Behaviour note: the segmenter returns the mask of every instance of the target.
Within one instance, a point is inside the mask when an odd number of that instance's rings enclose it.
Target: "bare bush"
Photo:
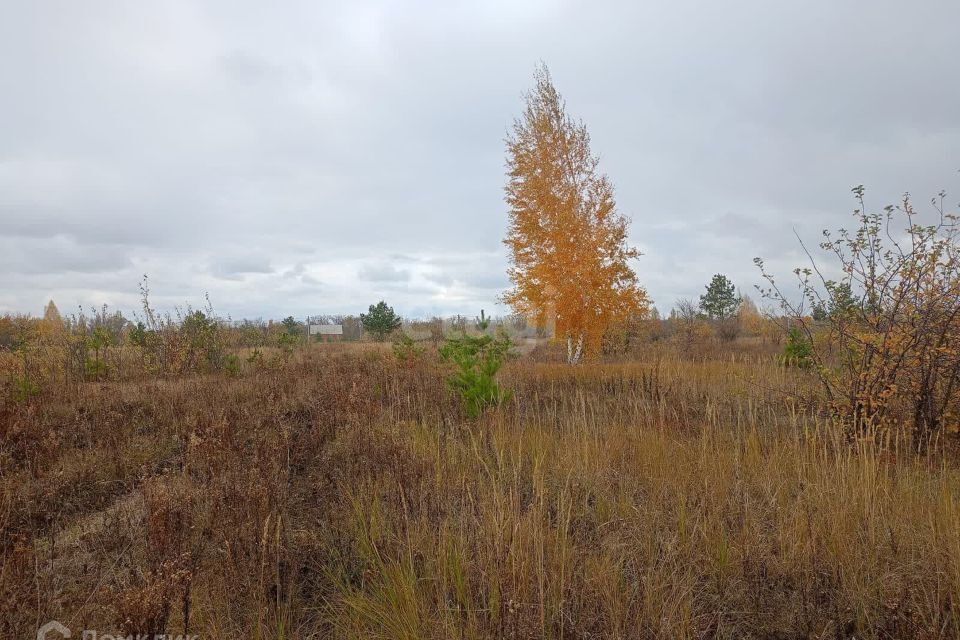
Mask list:
[[[837,281],[825,275],[831,272],[807,251],[812,266],[795,270],[799,283],[799,296],[792,297],[780,289],[759,258],[755,260],[770,285],[762,293],[777,302],[811,343],[814,368],[835,414],[855,434],[874,427],[892,427],[903,421],[910,425],[917,445],[926,442],[948,424],[955,425],[960,414],[960,228],[957,216],[944,210],[944,193],[931,201],[937,218],[932,224],[922,225],[908,194],[897,207],[889,206],[880,214],[866,212],[863,186],[853,189],[860,207],[854,211],[856,226],[853,231],[840,230],[835,236],[825,230],[821,247],[834,259],[830,267],[841,274]],[[816,323],[805,310],[816,310],[822,320]]]

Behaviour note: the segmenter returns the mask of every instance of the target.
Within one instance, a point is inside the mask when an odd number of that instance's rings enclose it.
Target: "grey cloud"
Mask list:
[[[223,73],[228,77],[241,83],[256,84],[261,81],[274,82],[281,80],[284,70],[280,67],[271,63],[265,58],[256,55],[244,50],[236,50],[219,57],[218,62]]]
[[[804,259],[792,231],[815,244],[821,228],[848,225],[852,185],[863,183],[876,210],[910,190],[920,203],[942,188],[960,189],[960,88],[953,80],[960,47],[954,32],[960,9],[954,0],[854,3],[819,0],[795,5],[749,0],[715,4],[685,0],[569,2],[347,3],[295,1],[268,13],[252,1],[137,3],[89,2],[22,3],[6,8],[0,26],[0,311],[39,311],[50,296],[63,307],[104,301],[136,309],[138,277],[149,272],[160,305],[186,302],[209,291],[217,307],[237,317],[356,311],[385,295],[400,313],[476,313],[481,306],[491,311],[506,279],[503,142],[538,59],[547,61],[573,115],[586,121],[603,170],[615,181],[620,209],[632,218],[631,240],[645,251],[634,267],[661,309],[678,297],[696,297],[713,272],[727,273],[746,292],[760,279],[750,260],[757,254],[785,273]]]
[[[48,274],[53,275],[88,274],[122,271],[133,265],[132,260],[124,247],[104,243],[88,244],[80,244],[66,236],[60,235],[48,238],[39,238],[16,236],[0,236],[0,270],[13,274],[30,275]]]
[[[387,263],[364,264],[359,271],[358,276],[361,280],[376,283],[408,282],[411,277],[410,272]]]
[[[428,281],[441,286],[446,287],[454,285],[456,281],[453,275],[449,273],[441,271],[442,272],[432,272],[428,273],[424,276]]]
[[[242,255],[224,259],[218,259],[211,269],[211,273],[221,278],[228,279],[241,277],[248,274],[269,274],[273,272],[269,259],[261,256],[249,255]]]

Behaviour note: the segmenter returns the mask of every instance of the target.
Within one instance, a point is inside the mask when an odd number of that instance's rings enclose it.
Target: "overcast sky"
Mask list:
[[[105,302],[127,313],[137,308],[139,278],[148,273],[157,305],[200,304],[206,291],[219,312],[235,318],[358,312],[382,298],[406,315],[490,312],[506,281],[503,141],[539,60],[546,61],[571,113],[586,122],[603,169],[615,183],[620,210],[632,218],[631,241],[646,254],[633,265],[659,308],[666,312],[678,297],[697,297],[713,273],[726,273],[747,294],[759,280],[751,258],[761,256],[783,273],[802,261],[792,229],[816,244],[820,228],[849,225],[853,185],[864,183],[877,210],[909,190],[921,205],[942,188],[960,201],[960,4],[957,0],[753,2],[624,1],[320,2],[0,0],[0,310],[39,313],[51,297],[65,313]]]

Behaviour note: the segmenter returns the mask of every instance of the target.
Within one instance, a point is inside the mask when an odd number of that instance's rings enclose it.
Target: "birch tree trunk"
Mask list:
[[[568,364],[573,365],[578,364],[582,356],[584,339],[583,334],[579,334],[574,348],[573,336],[568,335],[567,340],[567,348]]]

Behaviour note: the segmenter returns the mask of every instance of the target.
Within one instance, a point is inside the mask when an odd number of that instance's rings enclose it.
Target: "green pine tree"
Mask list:
[[[439,349],[442,359],[455,365],[455,371],[447,380],[448,384],[460,394],[466,414],[472,418],[478,417],[486,407],[498,405],[511,397],[510,392],[501,388],[496,381],[496,375],[507,357],[511,344],[510,338],[501,329],[495,337],[487,333],[489,321],[482,310],[475,327],[482,333],[477,336],[467,334],[465,329],[461,336],[447,339],[445,344]]]
[[[369,306],[368,314],[359,314],[364,331],[373,335],[378,342],[384,341],[387,336],[401,326],[402,322],[401,318],[395,314],[393,308],[388,306],[382,299],[378,304]]]
[[[713,320],[722,320],[733,316],[740,304],[740,298],[736,293],[736,289],[732,282],[723,274],[715,274],[707,288],[707,292],[700,297],[700,310],[709,318]]]

